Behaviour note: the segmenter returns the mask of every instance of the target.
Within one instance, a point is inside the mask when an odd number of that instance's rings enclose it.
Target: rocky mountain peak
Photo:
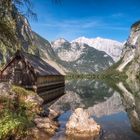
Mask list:
[[[53,49],[57,49],[63,46],[68,46],[70,44],[67,40],[63,38],[60,38],[56,40],[51,42]]]
[[[134,23],[131,27],[131,30],[130,35],[127,41],[124,46],[123,54],[122,55],[122,59],[120,64],[118,68],[116,68],[120,71],[125,71],[127,74],[129,78],[130,79],[132,80],[137,78],[138,76],[139,78],[140,72],[140,64],[139,66],[140,60],[140,22],[138,22]],[[127,66],[127,70],[126,68]]]
[[[140,29],[140,21],[135,22],[133,25],[132,23],[131,30],[135,31]]]
[[[138,39],[140,35],[140,21],[136,22],[131,26],[131,31],[128,39],[126,43],[124,44],[127,46],[132,46],[130,47],[137,45],[138,43]]]
[[[52,43],[52,48],[54,49],[55,53],[59,58],[60,59],[59,63],[69,71],[71,72],[86,73],[90,72],[91,73],[105,69],[114,63],[113,59],[108,55],[105,52],[101,51],[98,50],[92,47],[85,43],[77,42],[69,42],[64,39],[58,39]],[[88,66],[88,70],[87,68]]]
[[[120,58],[122,51],[123,47],[123,43],[119,42],[114,40],[101,38],[102,37],[92,38],[80,37],[76,39],[71,42],[77,42],[81,44],[86,44],[98,50],[106,52],[106,53],[112,57],[114,61],[118,61]]]
[[[53,41],[52,42],[53,45],[54,43],[57,44],[68,42],[70,42],[63,38],[59,38]]]

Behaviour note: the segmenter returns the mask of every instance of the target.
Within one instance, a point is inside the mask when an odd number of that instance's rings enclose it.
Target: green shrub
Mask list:
[[[22,137],[28,133],[28,128],[32,127],[33,125],[32,118],[30,118],[27,114],[25,110],[21,109],[20,109],[17,111],[16,112],[12,112],[12,111],[8,109],[4,109],[0,120],[0,139],[5,139],[11,137],[11,136]]]
[[[17,95],[22,96],[34,95],[35,93],[32,91],[30,91],[18,86],[14,86],[13,84],[12,89],[12,91],[16,93]]]
[[[12,92],[14,95],[15,93],[14,98],[11,96],[5,97],[1,97],[0,100],[0,104],[2,109],[0,111],[0,139],[4,140],[5,139],[12,137],[16,137],[20,138],[26,135],[27,135],[29,128],[33,127],[34,126],[33,119],[35,114],[36,113],[31,110],[34,108],[33,104],[27,103],[26,104],[25,100],[27,96],[27,95],[31,95],[35,94],[34,92],[26,90],[23,88],[15,86],[12,86]]]

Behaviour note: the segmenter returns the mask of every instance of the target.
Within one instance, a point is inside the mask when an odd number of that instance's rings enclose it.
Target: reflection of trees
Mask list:
[[[130,120],[130,121],[132,128],[134,131],[139,133],[140,135],[140,90],[139,90],[140,88],[139,83],[135,82],[137,81],[132,82],[132,81],[126,84],[122,83],[117,84],[117,87],[121,90],[122,100],[123,103],[126,111]]]
[[[62,96],[56,101],[55,100],[55,104],[54,102],[50,107],[51,108],[54,110],[61,112],[61,113],[69,110],[75,111],[74,110],[79,107],[84,107],[84,106],[81,101],[81,99],[78,94],[75,93],[70,91],[66,91],[68,92]]]
[[[60,98],[53,104],[51,106],[54,110],[58,110],[61,112],[69,110],[74,110],[79,107],[85,108],[92,107],[96,104],[99,104],[106,101],[106,100],[111,99],[113,99],[109,97],[113,96],[114,91],[105,84],[101,82],[92,80],[73,80],[69,81],[66,81],[66,94],[64,95]],[[109,103],[108,101],[107,103]],[[97,109],[97,106],[96,107]],[[98,107],[99,109],[99,106]],[[91,111],[92,113],[92,110]]]
[[[73,80],[69,81],[66,85],[66,90],[74,92],[79,95],[81,99],[83,104],[87,107],[92,106],[97,103],[105,101],[106,99],[107,98],[112,96],[114,92],[114,90],[113,90],[108,86],[104,83],[100,81],[90,80]]]
[[[124,110],[124,106],[123,108],[122,103],[119,93],[115,92],[114,93],[114,94],[105,101],[99,103],[91,107],[87,107],[89,108],[87,110],[91,117],[93,115],[97,117],[98,118],[108,115],[112,115],[117,113],[125,111]]]
[[[100,121],[107,121],[105,120],[109,118],[107,117],[112,115],[115,117],[112,122],[113,123],[108,122],[103,125],[103,129],[105,130],[104,132],[103,139],[106,140],[112,140],[125,139],[129,140],[134,139],[139,139],[139,136],[135,135],[134,134],[128,127],[128,120],[124,121],[128,117],[122,118],[124,117],[123,113],[122,115],[118,112],[123,112],[125,108],[127,113],[132,127],[134,131],[140,133],[140,95],[138,83],[132,83],[128,84],[120,83],[116,85],[116,84],[112,82],[113,86],[110,85],[110,87],[103,83],[103,82],[87,80],[73,80],[69,81],[66,81],[66,94],[59,98],[55,103],[51,105],[51,108],[57,111],[63,112],[64,111],[70,111],[63,114],[62,117],[64,117],[66,121],[68,117],[69,118],[71,111],[72,111],[79,107],[87,108],[86,110],[91,116],[94,115],[98,121],[101,117],[108,116],[104,118],[106,119]],[[112,87],[120,93],[114,92],[111,87]],[[118,117],[118,120],[116,120],[116,113],[119,113],[117,117]],[[104,125],[109,124],[109,127],[104,126]],[[98,97],[100,93],[101,93],[101,97]],[[125,126],[123,128],[123,125],[127,125]]]

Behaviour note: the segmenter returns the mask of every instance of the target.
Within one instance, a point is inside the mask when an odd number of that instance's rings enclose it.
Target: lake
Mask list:
[[[65,94],[55,101],[50,107],[55,110],[59,111],[62,113],[58,119],[60,126],[59,130],[56,133],[52,138],[49,139],[54,140],[77,140],[77,138],[70,138],[65,136],[65,126],[71,114],[76,108],[81,107],[87,110],[90,114],[102,128],[102,132],[100,138],[98,139],[103,140],[140,140],[140,93],[139,84],[135,82],[136,83],[131,83],[127,84],[122,83],[112,84],[113,81],[110,82],[111,84],[102,81],[88,80],[85,79],[81,80],[68,80],[66,81],[65,90]],[[80,140],[93,140],[92,136],[91,138],[80,138]]]

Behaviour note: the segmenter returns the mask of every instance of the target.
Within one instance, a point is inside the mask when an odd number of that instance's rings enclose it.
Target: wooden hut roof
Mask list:
[[[43,60],[37,56],[23,52],[22,54],[26,62],[27,60],[33,68],[34,68],[36,73],[41,76],[50,75],[61,75],[56,69]]]
[[[18,50],[15,54],[15,56],[13,56],[9,63],[5,65],[5,67],[1,70],[4,71],[4,70],[9,64],[10,63],[17,57],[23,58],[25,61],[25,62],[30,64],[34,69],[36,74],[40,76],[55,75],[61,75],[56,69],[43,60],[37,56],[27,53],[19,51]]]

